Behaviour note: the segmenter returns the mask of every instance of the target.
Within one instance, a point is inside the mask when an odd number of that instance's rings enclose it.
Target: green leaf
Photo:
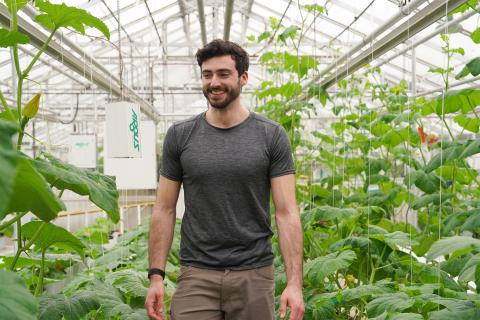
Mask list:
[[[262,33],[258,36],[257,41],[257,42],[261,42],[262,41],[270,38],[271,37],[271,33],[267,31],[266,31]]]
[[[432,246],[428,252],[426,256],[428,260],[432,260],[438,257],[454,253],[456,251],[466,249],[472,249],[469,251],[476,249],[480,249],[480,240],[474,238],[463,236],[453,236],[436,241]]]
[[[424,319],[422,315],[413,313],[398,313],[400,314],[396,314],[389,318],[391,320],[422,320]]]
[[[89,291],[80,291],[75,293],[70,297],[66,297],[62,294],[45,294],[40,299],[40,308],[38,318],[40,320],[76,320],[82,318],[91,311],[99,308],[100,306],[94,293]]]
[[[114,249],[110,250],[100,257],[95,260],[95,266],[105,266],[109,269],[112,269],[123,263],[126,259],[130,258],[132,254],[129,248],[127,247],[117,247]]]
[[[62,27],[66,28],[70,27],[82,34],[85,34],[85,26],[91,27],[99,30],[108,40],[110,37],[110,33],[108,28],[103,21],[91,15],[86,11],[82,9],[68,6],[64,4],[53,4],[43,0],[37,0],[35,3],[39,10],[44,13],[35,17],[35,20],[44,27],[50,30],[56,30]]]
[[[440,188],[440,183],[442,182],[438,176],[433,173],[425,173],[425,172],[421,170],[417,170],[417,176],[416,174],[415,184],[418,188],[426,193],[430,194],[435,192],[439,190]]]
[[[429,313],[429,320],[449,320],[454,319],[463,320],[480,319],[480,309],[476,306],[474,302],[470,301],[459,301],[454,299],[442,298],[437,298],[435,299],[431,299],[432,302],[445,306],[446,306],[446,309]]]
[[[392,293],[390,294],[384,294],[369,302],[366,306],[368,317],[375,317],[380,315],[386,311],[402,311],[409,308],[414,305],[414,300],[410,298],[407,294],[403,293]]]
[[[18,158],[15,181],[13,191],[7,211],[8,213],[13,212],[26,212],[30,211],[36,215],[39,218],[45,221],[49,221],[56,217],[59,212],[66,209],[64,203],[57,197],[47,183],[47,182],[31,164],[31,159],[22,156]]]
[[[413,209],[417,210],[428,205],[432,203],[435,205],[439,205],[441,201],[443,202],[452,197],[452,195],[450,194],[442,194],[442,196],[439,195],[441,194],[436,193],[434,194],[427,194],[415,199],[410,205]]]
[[[480,119],[474,118],[470,118],[463,114],[460,114],[454,118],[455,122],[461,126],[463,128],[469,131],[475,133],[479,133]]]
[[[470,36],[474,43],[479,44],[480,44],[480,27],[478,28],[472,32]]]
[[[475,209],[468,211],[465,213],[468,217],[466,221],[464,223],[461,228],[461,231],[467,231],[465,230],[471,231],[475,231],[476,229],[480,229],[480,207],[479,209]]]
[[[20,32],[16,31],[11,31],[1,28],[0,29],[0,47],[6,48],[7,47],[11,47],[18,44],[25,44],[29,43],[29,39],[28,36]]]
[[[459,281],[464,283],[468,283],[470,281],[476,281],[477,279],[476,274],[476,270],[477,270],[480,263],[480,253],[476,253],[478,254],[473,255],[470,259],[464,266],[459,275]]]
[[[461,145],[454,145],[454,146],[446,148],[447,149],[443,150],[431,158],[431,159],[427,165],[424,170],[427,173],[429,173],[436,169],[442,165],[445,165],[447,162],[455,160],[460,159],[460,155],[461,155],[465,148],[465,146]]]
[[[88,195],[90,200],[106,212],[113,222],[117,223],[119,220],[119,213],[118,200],[119,194],[116,187],[115,177],[107,176],[91,170],[79,168],[61,161],[53,156],[46,154],[42,154],[45,159],[36,159],[32,161],[37,170],[42,174],[49,183],[54,184],[55,188],[61,190],[68,189],[80,195]]]
[[[469,157],[475,154],[480,153],[480,139],[479,139],[469,142],[467,146],[460,155],[459,158],[462,159]]]
[[[37,319],[36,315],[38,306],[36,300],[26,287],[24,281],[20,276],[13,272],[5,270],[0,270],[0,314],[2,319],[15,320],[33,320]]]
[[[15,0],[16,4],[16,10],[17,12],[22,8],[28,3],[28,0]],[[12,0],[4,0],[4,1],[6,4],[9,11],[12,12]]]
[[[393,292],[394,290],[393,286],[381,285],[377,284],[375,285],[362,285],[349,289],[344,290],[342,293],[342,300],[347,302],[362,298],[369,297],[373,295],[380,295]]]
[[[131,269],[127,269],[107,274],[106,281],[124,293],[134,297],[145,297],[149,288],[149,284],[146,273],[141,273]]]
[[[39,235],[36,238],[33,243],[38,247],[44,249],[44,250],[51,246],[53,246],[64,249],[70,249],[76,251],[82,258],[84,254],[85,245],[72,234],[65,229],[48,222],[36,221],[31,221],[22,226],[22,235],[28,239],[32,239],[39,228],[42,228]]]
[[[143,320],[147,319],[146,310],[144,309],[134,309],[123,301],[122,296],[118,290],[110,285],[95,281],[93,289],[101,306],[101,311],[105,316],[106,319],[116,319],[117,317],[121,317],[121,319],[132,320]]]
[[[462,78],[470,74],[474,76],[476,76],[480,74],[480,57],[476,57],[467,63],[460,73],[455,76],[457,80]]]
[[[410,246],[419,243],[408,234],[400,231],[395,231],[395,232],[383,234],[378,234],[370,235],[369,238],[374,239],[380,240],[381,241],[388,245],[388,246],[394,250],[398,250],[400,248]]]
[[[305,273],[308,279],[312,284],[316,285],[323,286],[325,277],[329,276],[339,269],[344,269],[351,265],[356,258],[356,254],[350,250],[345,250],[347,251],[336,252],[329,254],[326,256],[318,257],[313,260],[306,263],[305,268]]]
[[[18,130],[16,126],[7,121],[0,120],[0,221],[5,217],[7,206],[10,201],[10,197],[13,191],[17,164],[17,153],[12,143],[12,137]]]
[[[297,31],[301,29],[297,26],[294,25],[287,28],[278,36],[278,40],[282,41],[285,44],[288,38],[294,39],[297,32]]]

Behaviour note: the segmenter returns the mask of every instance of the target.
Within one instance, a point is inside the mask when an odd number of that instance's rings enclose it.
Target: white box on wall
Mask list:
[[[96,135],[91,134],[89,135],[70,135],[69,139],[69,143],[68,162],[69,163],[81,168],[96,168],[97,156],[97,144]]]
[[[122,190],[135,189],[156,189],[157,185],[156,141],[156,128],[153,121],[141,121],[142,130],[142,134],[140,138],[140,143],[142,147],[141,157],[137,158],[113,158],[105,155],[104,162],[104,173],[108,175],[112,175],[116,177],[117,188]],[[110,140],[105,135],[105,148],[110,144]]]
[[[141,145],[140,114],[140,110],[139,105],[123,101],[108,104],[105,106],[106,118],[105,138],[109,141],[108,148],[106,145],[106,155],[111,158],[134,158],[141,157],[142,143]]]

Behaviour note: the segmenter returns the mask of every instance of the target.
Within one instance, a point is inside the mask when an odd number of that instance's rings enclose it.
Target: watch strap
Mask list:
[[[159,275],[164,279],[165,279],[165,275],[166,275],[164,270],[156,268],[151,268],[150,270],[149,268],[148,275],[149,280],[151,276],[154,275]]]

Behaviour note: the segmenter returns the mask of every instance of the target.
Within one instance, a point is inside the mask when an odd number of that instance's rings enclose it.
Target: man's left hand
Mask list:
[[[291,311],[289,320],[302,320],[304,313],[304,305],[302,289],[301,287],[292,286],[287,285],[281,296],[280,301],[280,306],[279,310],[280,314],[280,318],[284,318],[288,307]]]

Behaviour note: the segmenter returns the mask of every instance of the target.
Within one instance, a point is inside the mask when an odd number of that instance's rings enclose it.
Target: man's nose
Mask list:
[[[220,77],[214,74],[212,77],[210,85],[212,87],[220,86],[221,84]]]

